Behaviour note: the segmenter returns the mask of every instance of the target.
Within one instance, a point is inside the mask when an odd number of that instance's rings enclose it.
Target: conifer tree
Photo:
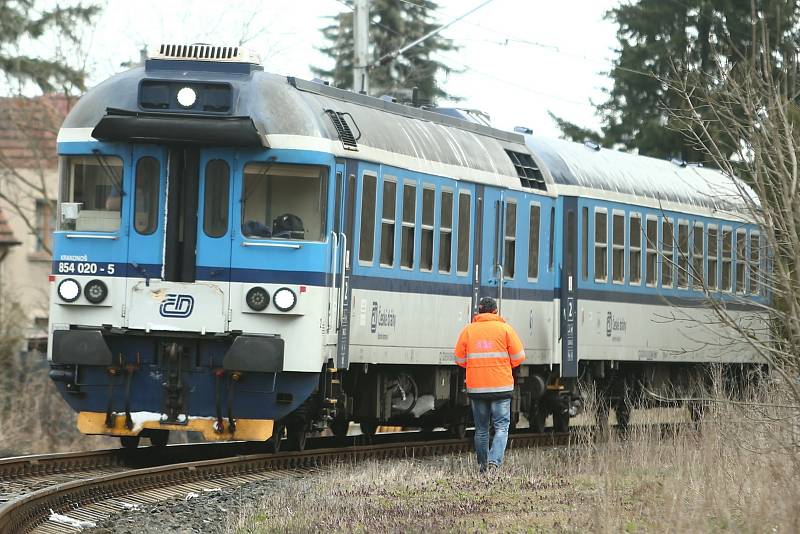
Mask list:
[[[451,41],[437,34],[405,52],[400,56],[384,64],[377,65],[377,60],[386,54],[394,51],[436,29],[438,25],[433,19],[433,12],[438,8],[435,2],[428,0],[399,1],[393,0],[370,0],[369,57],[374,66],[369,71],[371,94],[390,94],[402,97],[415,86],[419,89],[422,97],[429,100],[436,98],[454,98],[438,86],[436,78],[440,72],[448,73],[454,70],[432,58],[436,53],[458,49]],[[353,90],[353,11],[346,11],[330,18],[332,22],[321,31],[328,44],[318,49],[336,62],[332,68],[312,67],[312,73],[330,81],[337,87]]]
[[[674,157],[689,161],[702,161],[705,157],[674,123],[669,110],[681,108],[684,104],[667,82],[677,77],[694,76],[693,83],[712,88],[718,67],[734,71],[737,66],[768,54],[778,68],[784,68],[786,62],[793,61],[800,31],[798,24],[800,9],[795,0],[755,0],[749,1],[715,0],[637,0],[610,10],[605,16],[618,25],[617,37],[619,46],[610,74],[613,84],[606,101],[596,107],[602,122],[601,131],[595,132],[553,116],[565,137],[580,141],[587,138],[610,147],[639,150],[642,154],[665,158]],[[756,37],[763,27],[769,30],[767,41]],[[768,42],[766,50],[761,42]]]
[[[56,88],[71,87],[84,89],[85,74],[82,70],[57,59],[46,59],[27,54],[24,49],[26,43],[40,39],[52,32],[57,32],[60,37],[75,44],[79,40],[78,23],[89,23],[99,10],[99,6],[78,4],[70,7],[50,6],[41,7],[37,0],[1,0],[0,5],[0,70],[9,82],[23,85],[33,83],[44,92],[50,92]]]

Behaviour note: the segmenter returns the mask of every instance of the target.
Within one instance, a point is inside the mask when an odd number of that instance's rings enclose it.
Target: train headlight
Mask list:
[[[297,302],[297,296],[292,290],[284,286],[276,291],[273,296],[273,303],[277,309],[283,312],[287,312],[293,309]]]
[[[59,297],[66,302],[71,303],[78,299],[81,293],[81,288],[79,283],[74,279],[70,278],[66,278],[59,283],[57,290]]]
[[[250,289],[246,295],[246,303],[253,311],[262,311],[269,305],[269,294],[264,288],[256,286]]]
[[[98,304],[104,301],[108,294],[108,289],[106,284],[102,281],[98,279],[94,279],[89,281],[84,288],[84,296],[91,304]]]
[[[192,107],[195,103],[197,99],[197,95],[194,89],[190,87],[183,87],[178,91],[177,96],[177,100],[179,104],[183,107],[188,108]]]

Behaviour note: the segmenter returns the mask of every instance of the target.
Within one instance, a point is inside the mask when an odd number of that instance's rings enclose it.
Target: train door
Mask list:
[[[578,361],[577,346],[578,338],[577,323],[578,245],[578,233],[577,229],[578,207],[576,197],[563,197],[562,221],[563,227],[562,235],[563,247],[560,282],[560,325],[562,353],[561,358],[561,377],[578,377]]]
[[[166,152],[164,148],[156,145],[138,145],[133,147],[131,171],[133,178],[130,189],[132,220],[130,224],[128,259],[130,269],[129,278],[161,279],[163,275],[163,247],[165,231],[164,216],[164,209],[166,166]]]
[[[351,297],[352,293],[350,284],[353,259],[352,255],[356,196],[356,163],[351,161],[346,163],[337,160],[336,169],[336,209],[334,215],[332,271],[332,286],[335,290],[331,302],[331,315],[337,340],[336,365],[337,369],[347,369],[349,365],[349,340],[351,309]]]
[[[524,206],[524,194],[518,192],[486,189],[485,193],[483,213],[483,239],[482,264],[490,268],[485,268],[482,277],[482,284],[494,288],[493,295],[498,301],[498,310],[501,314],[503,302],[506,297],[504,290],[517,275],[517,260],[518,206]]]

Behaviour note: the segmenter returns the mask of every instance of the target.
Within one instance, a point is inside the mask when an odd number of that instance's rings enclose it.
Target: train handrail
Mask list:
[[[241,246],[249,247],[247,246],[268,247],[281,248],[300,249],[302,245],[298,244],[279,243],[263,242],[253,242],[243,241]]]
[[[498,281],[498,314],[500,314],[502,309],[503,296],[504,274],[504,267],[502,263],[497,263],[495,269],[499,272]]]
[[[338,237],[337,232],[331,230],[332,240],[332,253],[331,276],[331,285],[329,288],[328,311],[328,330],[329,332],[334,321],[338,326],[338,299],[337,297],[336,317],[332,317],[331,311],[334,289],[336,285],[336,279],[338,263]]]
[[[339,300],[339,304],[337,312],[337,331],[341,326],[345,294],[345,276],[347,269],[348,256],[347,243],[347,237],[344,232],[340,232],[342,247],[342,267],[340,277]]]
[[[70,239],[77,238],[92,239],[96,239],[115,240],[119,237],[115,235],[108,235],[86,234],[66,234],[65,237]]]

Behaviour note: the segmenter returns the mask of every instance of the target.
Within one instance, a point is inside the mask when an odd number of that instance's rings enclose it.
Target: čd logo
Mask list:
[[[160,315],[169,318],[186,318],[190,316],[193,310],[194,304],[194,299],[192,295],[178,294],[167,294],[164,300],[160,306]]]

